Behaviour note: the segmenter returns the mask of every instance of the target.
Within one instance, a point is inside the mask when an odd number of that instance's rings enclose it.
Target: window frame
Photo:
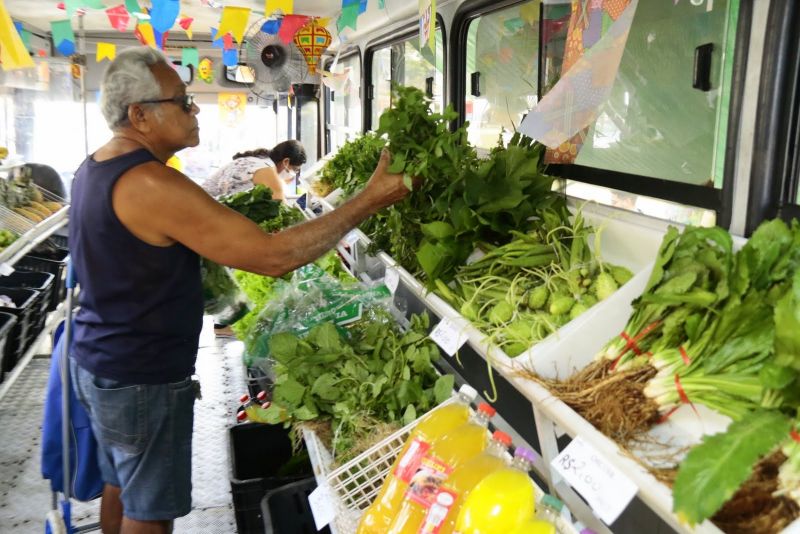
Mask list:
[[[362,131],[366,132],[372,130],[372,103],[374,99],[374,85],[372,81],[372,71],[374,54],[379,50],[407,41],[410,37],[419,36],[418,21],[397,30],[397,35],[377,39],[368,43],[365,49],[362,64]],[[448,78],[449,50],[446,27],[442,15],[437,13],[434,31],[441,30],[442,34],[443,58],[443,103],[444,108],[451,102],[448,92],[449,83]],[[394,65],[395,59],[393,54],[392,62]]]
[[[351,46],[344,49],[340,55],[339,61],[347,60],[354,56],[358,56],[360,73],[359,80],[359,95],[362,111],[362,115],[360,129],[360,133],[364,133],[364,117],[363,113],[364,103],[364,59],[359,46]],[[331,120],[331,101],[330,97],[333,92],[327,85],[323,85],[324,113],[324,139],[323,146],[325,155],[330,154],[332,149],[331,144],[330,128]],[[332,58],[325,62],[324,67],[327,71],[332,66],[334,59]]]
[[[606,187],[634,194],[638,194],[715,211],[718,225],[728,229],[731,224],[736,157],[751,23],[754,0],[740,0],[733,58],[733,66],[728,114],[727,139],[724,160],[723,183],[719,189],[627,173],[578,165],[553,164],[548,166],[548,173],[560,178]],[[477,18],[503,9],[524,3],[525,0],[469,0],[459,7],[454,18],[451,42],[452,58],[451,100],[458,114],[457,127],[465,123],[465,106],[467,86],[466,57],[467,40],[470,23]],[[537,52],[541,72],[541,45]]]
[[[755,156],[752,163],[746,227],[746,235],[750,235],[763,220],[780,217],[788,222],[793,218],[800,218],[800,201],[797,196],[800,184],[800,127],[800,53],[797,49],[800,45],[800,6],[795,2],[770,2],[767,25],[774,30],[766,33],[763,52],[758,101],[759,114],[756,121],[753,152]]]

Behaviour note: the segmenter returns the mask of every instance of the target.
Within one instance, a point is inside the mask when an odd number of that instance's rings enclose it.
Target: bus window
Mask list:
[[[362,105],[360,95],[361,65],[359,53],[355,53],[344,57],[339,60],[334,73],[347,76],[335,84],[337,89],[333,90],[327,86],[325,91],[329,116],[327,127],[329,137],[327,151],[335,151],[347,141],[360,134],[362,127]]]
[[[722,188],[727,128],[731,70],[738,3],[734,0],[717,0],[713,2],[666,2],[640,1],[633,21],[621,62],[610,96],[595,124],[589,128],[582,143],[578,143],[576,165],[712,188]],[[702,57],[710,60],[706,72],[694,72],[697,60]],[[559,75],[558,69],[546,73],[545,85],[552,86]],[[559,64],[545,57],[547,64]]]
[[[465,117],[469,124],[468,134],[470,142],[476,146],[487,149],[497,144],[499,136],[504,132],[504,141],[508,140],[527,112],[538,102],[539,86],[539,64],[540,0],[534,0],[492,12],[470,20],[467,32]],[[562,53],[566,25],[550,24],[547,28],[555,30],[547,34],[551,62]],[[569,4],[544,5],[545,17],[557,21],[569,17]]]
[[[391,105],[391,88],[392,84],[416,87],[424,91],[428,91],[433,100],[433,111],[440,112],[444,107],[444,47],[442,28],[437,27],[435,34],[435,53],[428,46],[420,48],[419,36],[416,32],[403,40],[388,44],[369,52],[372,58],[372,66],[370,74],[370,82],[372,86],[372,98],[370,102],[371,113],[370,129],[376,130],[381,113]]]

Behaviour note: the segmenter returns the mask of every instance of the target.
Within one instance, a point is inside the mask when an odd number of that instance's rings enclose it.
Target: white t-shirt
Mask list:
[[[275,164],[270,158],[248,157],[242,157],[234,160],[223,167],[205,181],[202,185],[203,189],[212,196],[216,198],[248,190],[254,187],[253,178],[254,173],[261,169],[269,167],[275,168]]]

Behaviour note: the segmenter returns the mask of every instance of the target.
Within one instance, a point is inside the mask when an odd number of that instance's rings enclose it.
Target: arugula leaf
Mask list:
[[[785,440],[791,428],[791,420],[777,412],[761,410],[750,413],[740,420],[732,423],[726,432],[705,437],[702,443],[692,449],[680,465],[673,489],[674,511],[683,519],[693,525],[713,516],[747,479],[760,458],[767,454]]]

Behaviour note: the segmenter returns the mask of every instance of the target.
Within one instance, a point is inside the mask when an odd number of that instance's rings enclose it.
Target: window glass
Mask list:
[[[306,152],[307,160],[303,167],[305,169],[314,164],[318,160],[317,151],[317,140],[319,133],[319,126],[318,122],[319,112],[318,100],[316,98],[302,97],[298,97],[298,101],[299,107],[298,111],[300,128],[298,141],[303,145]]]
[[[420,47],[419,36],[415,34],[405,40],[374,51],[371,76],[374,97],[371,103],[371,129],[377,128],[381,113],[391,105],[391,84],[417,87],[425,92],[428,88],[428,79],[432,80],[433,111],[442,111],[444,104],[444,46],[442,30],[437,28],[435,35],[435,52],[427,46]]]
[[[640,0],[610,96],[595,124],[589,128],[575,164],[696,185],[722,186],[728,107],[738,0],[703,0],[680,2],[666,2],[659,0]],[[696,57],[702,57],[703,45],[710,45],[710,67],[707,72],[711,90],[700,90],[693,87],[693,75]],[[599,17],[598,26],[606,28],[612,21],[601,6],[596,13],[589,11],[588,24],[593,24],[593,17]],[[559,75],[558,68],[546,72],[546,86],[553,86]],[[549,66],[559,67],[559,60],[547,49],[545,59]]]
[[[348,140],[358,135],[362,128],[362,107],[360,95],[361,65],[358,53],[339,60],[333,72],[347,76],[339,82],[334,90],[329,89],[327,93],[329,99],[328,104],[330,112],[329,132],[331,150],[335,151]]]
[[[540,0],[534,0],[493,12],[471,20],[468,27],[466,61],[466,84],[465,115],[469,125],[468,134],[470,142],[478,147],[489,148],[496,145],[501,132],[505,132],[504,138],[508,140],[525,115],[538,101],[539,74],[538,68]],[[554,44],[558,39],[553,34]]]

